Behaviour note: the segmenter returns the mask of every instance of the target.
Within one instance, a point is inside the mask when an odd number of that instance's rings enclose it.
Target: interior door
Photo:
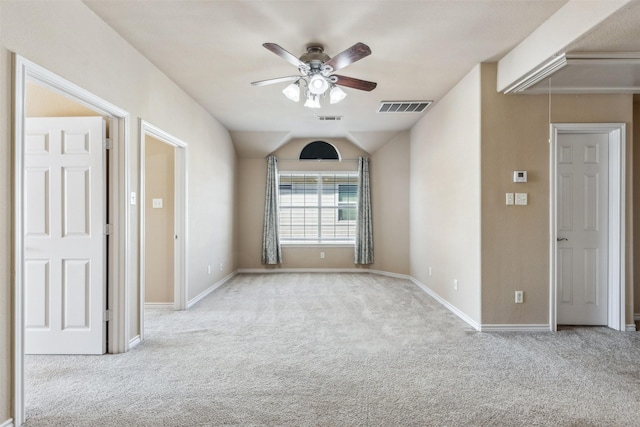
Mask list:
[[[24,151],[24,271],[25,307],[25,352],[29,354],[104,354],[106,349],[106,325],[104,318],[106,295],[106,241],[104,227],[106,223],[105,159],[103,143],[105,136],[105,125],[103,117],[75,117],[71,118],[27,118]]]
[[[599,134],[563,133],[558,136],[557,151],[557,195],[558,199],[557,212],[557,258],[557,324],[584,325],[607,325],[608,287],[608,133]]]

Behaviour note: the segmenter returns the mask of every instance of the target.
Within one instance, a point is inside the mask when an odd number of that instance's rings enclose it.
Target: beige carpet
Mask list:
[[[640,426],[640,334],[615,332],[604,328],[574,328],[555,333],[476,333],[408,281],[366,274],[267,274],[237,276],[187,312],[156,310],[147,313],[146,341],[127,354],[92,357],[80,356],[28,356],[27,361],[27,426],[549,426]]]

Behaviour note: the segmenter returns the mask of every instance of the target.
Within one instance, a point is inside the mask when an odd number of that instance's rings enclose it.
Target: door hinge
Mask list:
[[[113,319],[113,314],[112,310],[108,310],[108,309],[104,311],[104,315],[103,317],[105,322],[114,320]]]
[[[104,149],[108,150],[112,148],[112,142],[110,138],[105,138],[103,144]]]
[[[111,225],[109,224],[105,224],[104,229],[104,234],[106,235],[110,235],[112,231]]]

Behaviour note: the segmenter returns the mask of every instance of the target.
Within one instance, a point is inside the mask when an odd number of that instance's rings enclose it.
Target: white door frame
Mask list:
[[[565,133],[600,133],[607,133],[609,138],[609,156],[608,173],[609,191],[608,252],[609,267],[608,278],[608,327],[621,331],[626,331],[626,288],[625,274],[626,256],[625,243],[626,210],[625,186],[626,172],[626,128],[624,123],[556,123],[550,125],[550,308],[549,318],[551,331],[557,331],[557,147],[558,135]]]
[[[13,410],[16,427],[25,423],[24,402],[24,346],[25,298],[23,280],[24,245],[23,241],[24,185],[22,173],[24,169],[25,111],[26,89],[26,80],[32,80],[85,106],[110,119],[110,139],[113,147],[109,150],[109,217],[113,232],[109,235],[108,255],[108,307],[111,312],[111,316],[107,331],[109,353],[121,353],[129,350],[129,252],[127,243],[130,235],[128,194],[129,186],[129,157],[128,153],[129,141],[129,113],[19,55],[14,54],[14,103],[13,107],[14,129],[14,195],[13,199],[14,211],[13,215],[14,233],[14,304],[13,321],[14,329]]]
[[[145,272],[145,190],[146,186],[145,179],[146,166],[145,161],[146,145],[145,136],[150,136],[162,142],[175,147],[175,155],[174,164],[175,168],[174,179],[174,228],[175,232],[174,241],[174,310],[186,310],[187,280],[187,235],[186,231],[187,213],[187,144],[157,127],[141,119],[140,121],[140,251],[140,339],[144,339]]]

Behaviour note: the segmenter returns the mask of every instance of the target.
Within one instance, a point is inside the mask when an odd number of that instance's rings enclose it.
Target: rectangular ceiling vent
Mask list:
[[[343,116],[317,116],[318,120],[323,121],[341,121],[343,118]]]
[[[427,107],[433,103],[433,101],[382,101],[379,107],[378,112],[383,113],[422,113]]]

